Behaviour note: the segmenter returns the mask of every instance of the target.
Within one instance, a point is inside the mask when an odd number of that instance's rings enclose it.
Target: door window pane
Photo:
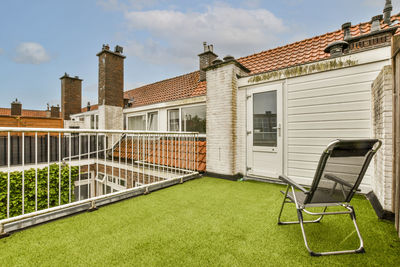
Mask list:
[[[258,146],[277,147],[277,96],[276,91],[270,91],[266,92],[253,94],[253,146]]]
[[[158,112],[150,112],[152,113],[148,113],[147,116],[148,120],[147,125],[149,131],[157,131],[158,129]]]
[[[206,108],[205,104],[200,106],[196,106],[192,107],[182,108],[182,131],[190,132],[194,132],[205,133],[206,131]]]
[[[145,115],[139,115],[141,116],[136,116],[128,117],[128,130],[146,130],[146,122]]]
[[[172,110],[168,110],[168,127],[169,131],[179,131],[179,109],[170,109]]]

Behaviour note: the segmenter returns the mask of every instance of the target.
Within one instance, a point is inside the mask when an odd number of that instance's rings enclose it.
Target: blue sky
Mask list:
[[[125,0],[70,0],[66,1],[44,0],[29,1],[15,0],[1,0],[0,5],[0,107],[9,107],[14,98],[18,98],[26,109],[45,109],[46,103],[55,104],[60,103],[60,77],[66,72],[73,76],[77,75],[83,79],[83,106],[88,101],[97,104],[97,90],[98,70],[96,53],[100,51],[102,44],[107,43],[113,48],[117,44],[124,47],[125,61],[125,90],[196,70],[198,66],[198,54],[202,52],[202,42],[206,41],[214,46],[214,52],[222,57],[228,54],[238,57],[244,56],[317,35],[336,30],[345,22],[350,21],[354,24],[367,21],[373,16],[382,13],[385,0],[338,0],[334,1],[316,0],[297,0],[263,1],[259,0],[239,1],[207,1]],[[393,14],[400,12],[400,0],[393,0]]]

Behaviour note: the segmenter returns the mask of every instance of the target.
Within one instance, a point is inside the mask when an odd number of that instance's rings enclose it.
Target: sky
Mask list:
[[[214,51],[221,59],[228,54],[238,58],[339,29],[343,23],[351,21],[353,25],[363,22],[370,21],[371,17],[382,13],[385,0],[284,0],[212,1],[208,0],[196,1],[137,0],[38,0],[32,1],[14,0],[0,0],[0,107],[10,107],[10,103],[17,97],[24,109],[45,109],[47,102],[51,105],[60,104],[61,92],[61,83],[59,79],[64,73],[82,78],[82,103],[84,107],[89,100],[92,104],[97,103],[98,61],[96,54],[100,51],[103,44],[109,44],[112,49],[118,44],[124,48],[125,61],[124,84],[125,90],[198,70],[198,54],[203,51],[203,41],[214,45]],[[400,13],[400,0],[393,0],[393,14]]]

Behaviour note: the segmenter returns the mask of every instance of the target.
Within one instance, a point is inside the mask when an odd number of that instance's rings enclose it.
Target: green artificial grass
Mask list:
[[[364,238],[366,253],[334,256],[310,257],[304,245],[299,225],[277,226],[277,217],[282,199],[281,191],[284,186],[258,182],[237,182],[204,177],[142,196],[103,207],[93,213],[84,213],[14,233],[10,237],[0,240],[0,266],[7,266],[113,266],[151,265],[174,266],[178,265],[195,266],[221,265],[228,266],[304,266],[316,265],[335,266],[400,266],[400,242],[396,235],[393,223],[379,220],[367,200],[361,196],[356,196],[351,203],[355,208],[360,229]],[[356,234],[348,215],[326,216],[319,224],[306,225],[306,230],[309,234],[309,243],[314,250],[345,249],[358,247]],[[296,210],[292,207],[285,212],[285,218],[296,219]]]

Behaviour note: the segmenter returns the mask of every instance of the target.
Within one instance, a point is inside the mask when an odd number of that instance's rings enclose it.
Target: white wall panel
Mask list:
[[[287,171],[289,176],[305,184],[311,184],[321,153],[328,143],[334,139],[353,139],[368,138],[372,137],[371,120],[371,85],[381,69],[388,62],[382,62],[367,64],[339,70],[293,78],[287,80],[287,142],[286,147]],[[370,187],[371,173],[371,165],[362,184],[364,189]],[[350,171],[353,167],[344,165],[339,167],[343,172]]]

